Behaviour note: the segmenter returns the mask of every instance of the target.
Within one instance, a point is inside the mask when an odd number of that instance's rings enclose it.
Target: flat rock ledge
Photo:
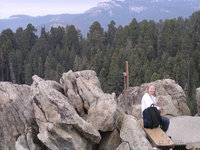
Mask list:
[[[175,145],[186,145],[186,149],[191,149],[200,148],[200,117],[184,116],[178,116],[180,117],[175,117],[170,119],[170,124],[169,128],[167,132],[167,135],[171,136],[172,139],[175,143]]]

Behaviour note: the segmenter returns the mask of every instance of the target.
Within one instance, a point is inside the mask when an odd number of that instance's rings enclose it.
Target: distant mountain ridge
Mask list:
[[[81,30],[83,34],[87,33],[90,25],[95,21],[98,21],[105,29],[112,19],[115,21],[117,25],[125,25],[131,22],[132,19],[135,18],[139,21],[145,20],[152,20],[157,21],[167,19],[176,18],[180,16],[186,18],[190,16],[194,12],[200,10],[200,4],[199,0],[109,0],[111,1],[101,2],[97,6],[90,9],[80,14],[68,14],[52,15],[33,17],[25,15],[14,15],[7,19],[0,19],[0,31],[5,29],[10,28],[14,31],[19,27],[25,28],[29,22],[30,23],[33,24],[36,28],[40,30],[40,28],[45,26],[47,30],[54,26],[54,27],[59,26],[74,25]]]

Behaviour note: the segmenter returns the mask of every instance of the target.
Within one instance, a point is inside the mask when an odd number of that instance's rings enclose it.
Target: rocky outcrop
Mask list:
[[[31,86],[23,85],[18,85],[6,82],[0,82],[0,136],[0,150],[86,150],[151,150],[152,147],[137,120],[141,116],[140,107],[141,100],[146,88],[150,84],[154,84],[157,88],[158,104],[164,108],[164,115],[178,116],[183,115],[191,115],[187,106],[184,92],[180,86],[170,79],[160,80],[150,83],[141,85],[140,87],[133,87],[128,89],[127,93],[127,101],[123,101],[125,96],[122,93],[117,100],[114,93],[112,94],[104,93],[102,89],[99,81],[95,72],[91,70],[87,70],[75,72],[70,70],[62,75],[59,83],[55,81],[45,80],[35,75],[33,77],[33,82]],[[176,128],[172,126],[169,132],[170,135]],[[178,125],[173,119],[172,124]],[[193,145],[199,143],[194,140]],[[129,115],[124,114],[126,109]],[[176,138],[173,134],[172,138]],[[189,121],[187,119],[183,121]]]
[[[38,138],[50,149],[55,150],[68,149],[72,150],[107,149],[117,149],[120,144],[125,142],[129,144],[130,149],[136,149],[140,150],[152,148],[146,139],[145,135],[140,126],[138,126],[135,118],[130,116],[128,117],[118,109],[115,94],[108,94],[103,92],[101,88],[100,83],[94,71],[86,70],[87,71],[74,72],[70,71],[64,74],[60,80],[60,84],[53,81],[45,81],[37,76],[33,76],[33,83],[31,86],[31,99],[33,100],[34,112],[39,129]],[[129,139],[125,136],[129,133]],[[130,126],[126,125],[130,122]],[[147,144],[143,144],[145,140]],[[98,142],[98,146],[94,144]],[[133,129],[133,132],[128,131]],[[136,141],[141,141],[141,143]]]
[[[124,142],[129,144],[130,150],[152,150],[152,147],[148,140],[146,139],[145,134],[141,127],[133,116],[127,115],[125,115],[123,119],[122,126],[120,132],[120,136],[123,142],[122,145],[123,143],[124,146],[119,145],[121,146],[118,147],[124,147],[126,144],[124,145],[124,143]]]
[[[196,89],[196,93],[197,107],[197,115],[200,116],[200,88],[198,88]]]
[[[38,137],[49,149],[54,150],[58,150],[69,149],[84,150],[89,149],[92,147],[89,143],[98,143],[101,138],[99,133],[93,126],[93,125],[87,122],[79,116],[74,108],[68,103],[69,99],[56,89],[51,87],[50,81],[46,81],[42,79],[37,76],[33,76],[33,83],[31,86],[31,97],[33,100],[34,110],[37,123],[39,127],[39,132]],[[85,138],[81,138],[82,135]]]
[[[39,150],[41,145],[42,145],[39,141],[36,136],[38,129],[37,125],[34,119],[33,107],[32,106],[30,98],[30,87],[26,85],[20,85],[14,84],[7,82],[0,82],[0,111],[1,109],[0,118],[0,149],[3,150],[27,150],[25,149],[32,150]]]
[[[200,148],[200,133],[199,135],[200,127],[200,117],[184,116],[178,116],[180,117],[175,117],[170,119],[170,124],[169,128],[167,132],[168,135],[171,136],[172,140],[174,141],[175,145],[186,145],[186,148],[189,149],[193,149]]]
[[[99,80],[98,79],[95,72],[90,70],[86,70],[84,71],[74,72],[70,71],[66,73],[64,73],[61,79],[61,84],[63,85],[65,94],[68,98],[68,102],[75,108],[80,115],[84,117],[86,121],[92,123],[95,128],[95,129],[99,130],[103,132],[108,131],[113,131],[116,127],[116,122],[118,118],[119,115],[118,115],[116,99],[115,94],[107,94],[102,91]]]
[[[164,79],[162,80],[158,80],[154,82],[142,84],[141,86],[135,87],[130,87],[127,91],[127,93],[123,92],[118,98],[118,104],[124,112],[128,110],[128,114],[130,114],[134,116],[139,119],[140,117],[141,119],[141,105],[140,107],[142,97],[146,91],[146,88],[150,85],[155,85],[156,89],[157,98],[158,102],[157,101],[158,106],[162,107],[163,109],[162,115],[169,116],[174,116],[172,117],[183,115],[191,115],[191,114],[186,102],[186,96],[182,88],[177,84],[176,84],[174,80],[168,79]],[[127,98],[125,98],[125,94],[127,94]],[[126,106],[127,108],[124,107]]]

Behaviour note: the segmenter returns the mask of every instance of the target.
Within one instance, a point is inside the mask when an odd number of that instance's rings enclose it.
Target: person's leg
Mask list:
[[[170,122],[168,118],[163,116],[161,116],[162,120],[162,125],[161,129],[165,132],[168,130],[169,124]]]

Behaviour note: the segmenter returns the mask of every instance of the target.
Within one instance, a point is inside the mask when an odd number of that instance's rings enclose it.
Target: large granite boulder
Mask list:
[[[33,83],[31,86],[31,99],[33,100],[34,112],[37,123],[39,127],[39,131],[38,138],[51,150],[61,150],[65,149],[76,150],[88,150],[92,148],[92,144],[100,142],[101,137],[98,131],[94,127],[91,123],[86,122],[84,119],[79,116],[77,112],[72,105],[69,104],[69,99],[62,93],[52,86],[54,82],[44,80],[35,75],[31,78],[33,78]]]
[[[145,136],[145,134],[141,126],[136,119],[136,118],[130,115],[124,115],[120,131],[120,136],[122,140],[122,142],[117,149],[125,148],[125,147],[129,147],[129,148],[125,150],[151,150],[153,149],[150,143]],[[127,142],[129,146],[126,145]]]
[[[176,84],[174,80],[168,79],[164,79],[162,80],[158,80],[154,82],[142,84],[141,86],[133,87],[128,88],[128,90],[123,92],[118,98],[117,100],[119,105],[124,112],[126,111],[137,118],[141,118],[141,101],[142,97],[146,91],[147,87],[150,85],[155,85],[156,89],[156,93],[158,102],[157,101],[158,106],[162,107],[163,108],[162,115],[169,116],[173,116],[187,115],[191,115],[191,113],[187,105],[186,100],[186,96],[183,89],[177,84]]]
[[[82,116],[86,113],[83,112],[85,111],[84,108],[84,102],[81,98],[78,92],[78,88],[76,84],[76,77],[74,73],[71,70],[66,73],[63,73],[63,75],[61,79],[60,80],[61,83],[64,89],[64,93],[68,98],[68,100],[69,104],[70,104],[75,108],[80,115],[81,116]],[[85,105],[87,105],[86,103]]]
[[[196,93],[197,107],[197,115],[200,116],[200,88],[198,88],[196,89]]]
[[[174,117],[170,119],[170,124],[169,128],[167,132],[168,135],[171,136],[172,140],[174,141],[175,145],[186,145],[186,148],[189,149],[200,149],[200,117],[184,116],[177,116],[179,117]]]
[[[30,98],[30,87],[26,85],[19,85],[8,82],[0,82],[0,112],[1,110],[0,117],[0,149],[3,150],[22,150],[26,149],[31,150],[40,150],[42,145],[37,138],[36,135],[38,132],[38,127],[34,119],[33,107],[32,106]]]
[[[60,81],[64,88],[64,92],[67,97],[68,97],[68,101],[77,111],[86,121],[91,123],[98,130],[104,132],[109,131],[113,131],[116,127],[116,122],[118,118],[119,115],[118,115],[116,99],[115,94],[109,94],[105,93],[102,91],[100,83],[95,72],[91,70],[87,70],[75,72],[72,72],[71,70],[63,74],[61,79],[60,80]]]

